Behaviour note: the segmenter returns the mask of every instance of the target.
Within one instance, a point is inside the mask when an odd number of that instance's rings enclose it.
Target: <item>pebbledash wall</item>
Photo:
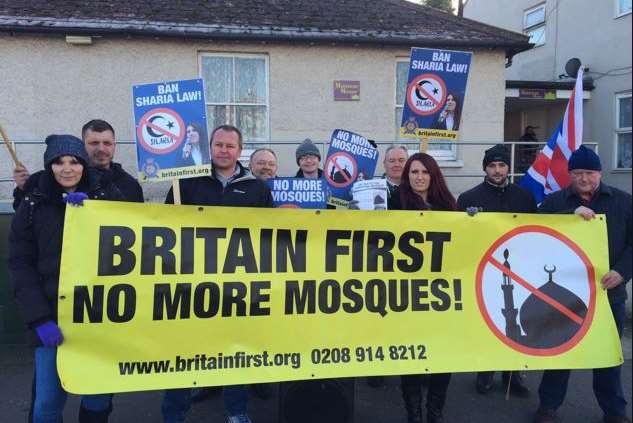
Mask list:
[[[49,133],[70,133],[79,135],[82,124],[93,118],[104,118],[114,126],[119,140],[132,140],[134,136],[131,97],[132,84],[200,77],[200,58],[203,53],[241,53],[266,55],[268,64],[269,137],[271,141],[297,142],[307,137],[321,141],[328,140],[333,129],[340,128],[352,130],[379,141],[390,141],[396,139],[396,62],[408,59],[409,50],[405,48],[333,45],[243,43],[142,38],[93,38],[93,44],[85,46],[67,44],[63,36],[14,35],[0,34],[0,122],[17,143],[21,161],[31,170],[41,169],[43,145],[19,145],[24,140],[42,140]],[[505,76],[505,50],[475,49],[463,112],[460,139],[469,142],[492,142],[502,140],[504,128]],[[455,160],[443,162],[446,174],[480,174],[483,145],[458,147]],[[361,82],[361,100],[353,102],[334,102],[333,85],[334,80],[356,80]],[[273,146],[281,155],[281,176],[290,176],[296,172],[294,153],[295,146]],[[119,146],[115,159],[133,174],[135,169],[135,150],[133,146]],[[450,178],[451,189],[457,194],[478,182],[478,178]],[[148,200],[162,201],[167,186],[153,184],[146,187]],[[0,178],[10,177],[12,165],[3,148],[0,152]],[[0,201],[10,201],[13,184],[0,183]]]

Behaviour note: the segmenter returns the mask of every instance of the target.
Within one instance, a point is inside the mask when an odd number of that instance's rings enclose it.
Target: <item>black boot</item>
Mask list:
[[[479,372],[477,375],[476,388],[477,392],[484,395],[490,392],[493,386],[493,382],[494,372]]]
[[[85,409],[82,405],[80,407],[78,419],[79,423],[107,423],[109,416],[111,412],[111,408],[106,410],[100,411],[93,411]]]
[[[423,423],[422,416],[422,391],[419,383],[410,383],[413,381],[407,381],[403,376],[402,390],[405,407],[407,414],[407,423]]]
[[[519,372],[503,372],[502,377],[504,387],[507,391],[509,384],[510,394],[518,397],[525,398],[529,397],[530,393],[529,388],[525,385],[524,376]]]

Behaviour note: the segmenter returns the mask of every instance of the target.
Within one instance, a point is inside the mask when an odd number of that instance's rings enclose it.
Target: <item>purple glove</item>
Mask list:
[[[44,347],[55,347],[62,344],[63,340],[63,336],[59,327],[54,321],[48,321],[36,327],[35,329]]]
[[[72,206],[77,206],[75,207],[83,206],[83,201],[88,199],[89,198],[87,194],[83,192],[71,192],[73,193],[69,193],[65,196],[64,201],[68,204]]]

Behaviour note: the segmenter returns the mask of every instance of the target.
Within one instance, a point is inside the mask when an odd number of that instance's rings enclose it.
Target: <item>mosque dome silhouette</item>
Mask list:
[[[520,307],[520,324],[525,334],[521,343],[526,346],[537,349],[548,349],[560,347],[572,339],[580,331],[582,324],[576,322],[556,308],[535,295],[531,294]],[[537,290],[541,293],[561,304],[584,321],[588,311],[587,305],[576,294],[557,283],[553,279],[553,275],[556,271],[556,265],[550,271],[545,265],[544,269],[549,275],[549,280]]]

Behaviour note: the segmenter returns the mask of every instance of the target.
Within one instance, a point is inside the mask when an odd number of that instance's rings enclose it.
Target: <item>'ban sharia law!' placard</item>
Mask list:
[[[444,50],[413,48],[411,52],[410,66],[401,127],[401,136],[407,138],[430,138],[455,140],[458,134],[466,91],[466,87],[473,53]]]
[[[139,180],[144,181],[155,181],[179,179],[211,174],[211,164],[207,131],[206,106],[205,107],[203,79],[196,79],[137,85],[133,86],[133,100],[136,134]]]

